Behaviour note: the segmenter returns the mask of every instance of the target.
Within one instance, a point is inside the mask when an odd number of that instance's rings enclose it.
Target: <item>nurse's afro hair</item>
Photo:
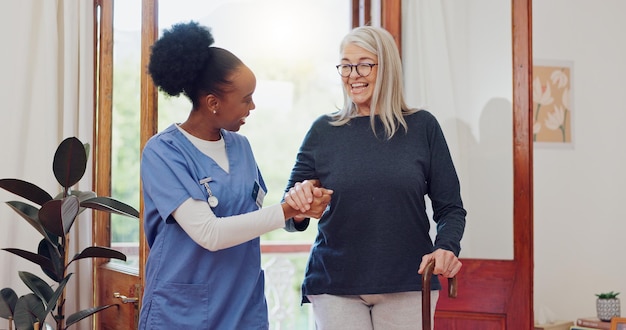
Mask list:
[[[163,36],[152,45],[152,52],[148,66],[148,71],[154,83],[159,89],[172,96],[177,96],[181,93],[192,88],[194,80],[196,79],[204,67],[209,56],[209,48],[215,41],[209,29],[191,21],[192,22],[174,24],[171,28],[163,32]]]
[[[164,31],[163,35],[152,45],[148,70],[156,86],[170,96],[177,96],[181,93],[185,93],[193,102],[196,86],[196,81],[206,65],[210,55],[209,47],[215,42],[209,28],[201,26],[196,22],[191,21],[187,23],[179,23]]]
[[[230,75],[243,64],[239,58],[227,50],[212,46],[214,39],[209,29],[193,21],[188,23],[181,23],[173,25],[171,29],[165,30],[163,36],[152,45],[148,70],[155,84],[164,92],[171,96],[177,96],[182,93],[190,99],[195,108],[198,104],[198,99],[203,95],[210,94],[221,95],[226,92],[231,84]]]

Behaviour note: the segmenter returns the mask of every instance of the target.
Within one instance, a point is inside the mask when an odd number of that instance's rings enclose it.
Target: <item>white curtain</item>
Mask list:
[[[85,143],[93,144],[93,53],[93,0],[0,0],[0,41],[3,49],[0,53],[0,108],[0,128],[2,143],[2,159],[0,163],[0,178],[18,178],[35,184],[54,196],[60,191],[52,171],[52,159],[57,146],[65,138],[75,136]],[[6,205],[0,205],[0,248],[18,248],[35,252],[42,236]],[[82,260],[69,270],[75,274],[68,284],[68,292],[66,314],[87,307],[91,305],[91,266],[88,260]],[[25,270],[47,279],[39,267],[19,257],[4,251],[0,252],[0,287],[12,287],[19,296],[30,292],[17,275],[18,270]],[[74,225],[72,235],[73,249],[80,250],[91,244],[90,220],[85,213]],[[79,190],[91,190],[91,164],[79,186]],[[0,201],[19,200],[17,196],[0,189]],[[87,320],[81,327],[91,328]],[[4,328],[4,320],[0,320],[0,328]]]
[[[462,257],[505,259],[512,259],[512,110],[511,13],[510,2],[498,0],[475,0],[469,1],[447,0],[403,0],[402,5],[402,48],[407,100],[410,106],[426,108],[436,116],[443,129],[460,178],[462,195],[468,213],[466,230],[462,243]]]

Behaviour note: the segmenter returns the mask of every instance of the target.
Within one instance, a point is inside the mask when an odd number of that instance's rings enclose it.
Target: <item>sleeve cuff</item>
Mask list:
[[[302,221],[298,223],[296,223],[292,217],[285,222],[285,226],[284,229],[289,232],[300,232],[306,230],[308,227],[310,222],[310,218],[306,218]]]

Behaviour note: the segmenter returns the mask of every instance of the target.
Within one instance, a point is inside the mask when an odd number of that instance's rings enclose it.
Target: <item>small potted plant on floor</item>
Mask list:
[[[620,301],[617,297],[619,294],[619,292],[615,292],[611,291],[612,292],[596,294],[597,298],[596,303],[597,312],[597,316],[600,320],[605,321],[610,321],[614,317],[620,317]]]

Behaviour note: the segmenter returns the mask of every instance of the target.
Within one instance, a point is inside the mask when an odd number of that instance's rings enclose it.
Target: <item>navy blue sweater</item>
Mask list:
[[[458,178],[441,128],[434,116],[424,109],[405,117],[408,125],[408,132],[402,128],[388,141],[384,136],[384,129],[378,117],[376,124],[376,137],[371,128],[369,117],[356,117],[344,126],[331,126],[329,116],[321,116],[313,124],[302,143],[287,189],[296,182],[317,178],[324,187],[335,190],[330,205],[319,221],[317,237],[311,251],[302,288],[304,296],[311,294],[357,295],[421,290],[421,277],[417,272],[422,256],[440,248],[452,251],[458,256],[465,225],[466,212],[462,203]],[[429,235],[429,222],[426,210],[425,195],[432,201],[433,219],[437,224],[437,234],[434,246]],[[430,288],[440,290],[440,285],[435,275]]]

